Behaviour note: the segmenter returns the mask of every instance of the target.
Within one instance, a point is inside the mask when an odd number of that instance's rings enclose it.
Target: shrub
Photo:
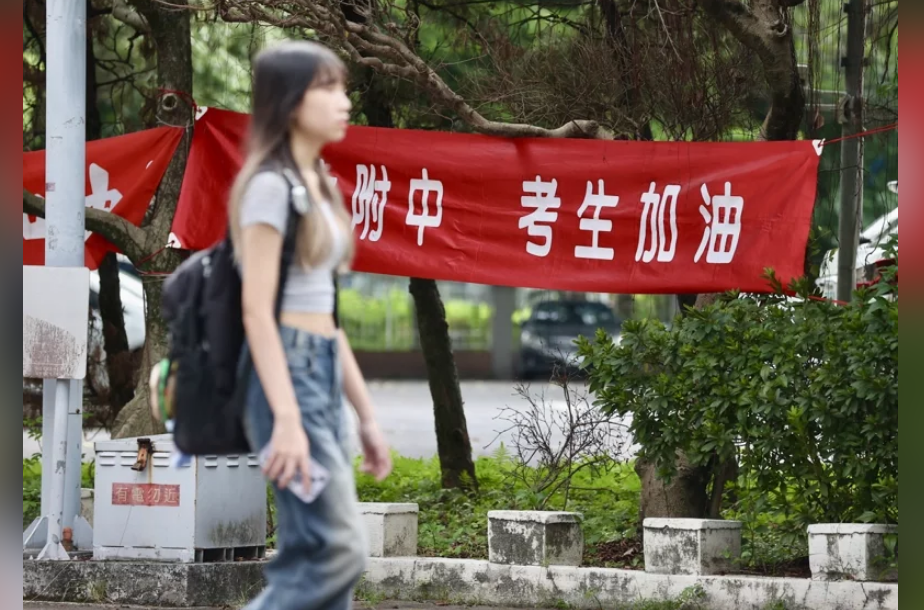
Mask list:
[[[883,274],[885,281],[858,293],[854,303],[843,307],[827,301],[734,295],[677,320],[670,331],[656,321],[626,321],[620,346],[602,332],[593,341],[579,340],[579,352],[589,370],[591,390],[597,394],[595,404],[605,412],[632,416],[631,430],[645,457],[657,464],[661,476],[671,477],[678,450],[686,454],[695,465],[705,465],[714,459],[736,458],[741,468],[734,514],[774,513],[783,517],[792,534],[804,538],[806,524],[824,522],[898,523],[898,315],[897,263]]]
[[[23,527],[27,527],[39,516],[41,504],[41,458],[31,458],[23,460]]]

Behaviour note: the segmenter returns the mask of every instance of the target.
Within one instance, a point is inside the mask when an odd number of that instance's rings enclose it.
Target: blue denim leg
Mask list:
[[[304,425],[309,438],[312,457],[332,472],[329,484],[314,503],[306,505],[287,490],[275,490],[277,513],[277,554],[266,570],[268,588],[245,610],[349,610],[352,606],[354,590],[365,569],[368,545],[366,533],[359,510],[353,468],[348,449],[348,433],[342,397],[339,358],[335,341],[283,327],[281,332],[290,370]],[[258,377],[254,374],[250,386],[245,424],[254,451],[258,452],[270,442],[273,430],[273,415]]]

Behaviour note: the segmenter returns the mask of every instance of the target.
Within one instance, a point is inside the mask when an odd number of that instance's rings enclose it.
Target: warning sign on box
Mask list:
[[[173,507],[177,509],[180,505],[180,485],[131,484],[115,483],[112,486],[112,506],[119,506]]]

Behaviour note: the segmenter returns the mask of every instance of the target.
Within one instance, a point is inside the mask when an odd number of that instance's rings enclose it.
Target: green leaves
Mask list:
[[[672,475],[678,450],[700,464],[737,454],[744,485],[739,485],[735,509],[752,514],[760,502],[769,502],[768,510],[794,515],[794,532],[811,522],[897,522],[898,464],[898,285],[884,281],[860,293],[854,303],[846,307],[807,298],[798,301],[779,295],[753,297],[732,295],[676,321],[670,331],[657,322],[627,322],[619,347],[603,334],[580,346],[581,357],[593,365],[589,370],[590,382],[602,411],[632,416],[631,431],[647,458],[654,460],[666,477]],[[883,271],[884,280],[897,278],[897,264]]]

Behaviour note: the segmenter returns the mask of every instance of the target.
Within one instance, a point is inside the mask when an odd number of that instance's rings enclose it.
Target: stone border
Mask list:
[[[898,610],[898,585],[849,582],[823,582],[799,579],[776,579],[732,576],[720,577],[665,576],[636,571],[583,568],[501,566],[484,561],[408,558],[370,559],[359,592],[361,597],[376,597],[405,601],[429,601],[487,605],[506,605],[526,608],[559,607],[564,603],[575,609],[588,609],[647,601],[674,601],[698,592],[705,607],[714,610],[764,610],[774,602],[782,602],[787,610]],[[197,565],[81,562],[53,563],[27,561],[23,562],[23,601],[98,603],[176,608],[241,607],[263,587],[262,562]]]
[[[668,602],[691,596],[701,596],[703,607],[713,610],[764,610],[776,602],[783,602],[787,610],[898,610],[898,585],[843,582],[822,582],[800,579],[776,579],[732,576],[716,577],[666,576],[623,570],[559,567],[546,568],[496,565],[483,561],[427,559],[392,559],[371,561],[362,587],[365,591],[390,599],[409,601],[424,599],[439,600],[462,604],[507,605],[529,608],[542,607],[556,608],[566,604],[571,608],[593,609],[615,605],[642,602]]]

